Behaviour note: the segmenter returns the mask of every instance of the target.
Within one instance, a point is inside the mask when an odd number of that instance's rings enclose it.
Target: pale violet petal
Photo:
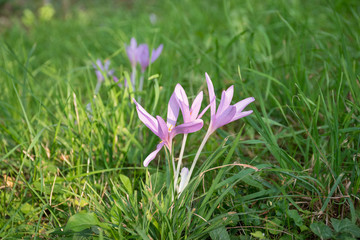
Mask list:
[[[230,106],[231,101],[233,97],[233,93],[234,91],[233,86],[232,86],[227,89],[227,90],[222,92],[221,100],[217,110],[217,113],[215,114],[219,115]]]
[[[206,72],[205,75],[207,83],[209,95],[210,104],[211,114],[211,118],[212,120],[215,116],[216,112],[216,100],[212,101],[213,99],[217,99],[216,98],[213,85],[211,80],[208,74]]]
[[[196,97],[194,100],[190,109],[190,113],[191,117],[190,115],[191,120],[194,120],[198,118],[198,114],[200,110],[203,98],[203,92],[201,91]]]
[[[106,60],[104,64],[104,70],[102,71],[108,71],[108,69],[110,65],[110,60]]]
[[[251,97],[247,98],[243,100],[240,101],[234,105],[236,108],[237,113],[241,112],[246,106],[250,104],[250,103],[255,101],[255,98],[254,97]]]
[[[174,91],[177,100],[183,116],[183,119],[185,123],[191,121],[190,117],[190,113],[189,106],[188,98],[185,91],[181,85],[179,84],[177,84]]]
[[[135,38],[133,36],[130,41],[130,46],[132,49],[136,49],[137,47],[137,43]]]
[[[140,44],[137,51],[137,55],[138,61],[141,66],[142,71],[145,71],[149,64],[149,49],[147,45],[148,44]]]
[[[103,75],[102,74],[102,73],[98,70],[95,71],[98,81],[103,81],[104,79]]]
[[[133,100],[136,105],[136,107],[139,119],[151,130],[154,134],[159,135],[158,130],[158,121],[145,110],[141,105],[137,103],[135,99],[133,99]]]
[[[108,76],[112,76],[114,74],[114,70],[112,69],[107,72]]]
[[[203,121],[200,119],[196,119],[196,120],[176,126],[170,133],[171,134],[170,137],[171,139],[175,137],[176,135],[181,134],[186,134],[195,132],[199,130],[203,127]]]
[[[168,128],[173,128],[176,124],[179,112],[179,105],[177,100],[176,99],[175,91],[171,96],[168,104],[167,119]]]
[[[158,122],[158,135],[162,141],[163,141],[167,142],[168,138],[168,135],[169,131],[167,125],[163,119],[159,116],[156,116],[156,118]]]
[[[153,50],[151,58],[151,62],[154,62],[160,55],[163,49],[163,44],[160,44],[158,48]]]
[[[211,123],[212,132],[213,131],[217,130],[216,129],[221,127],[231,122],[233,118],[236,113],[236,109],[234,106],[230,106],[221,113],[223,114],[218,115],[218,113],[215,117],[215,121]]]
[[[210,102],[210,104],[206,106],[203,110],[198,116],[197,118],[199,119],[202,118],[202,117],[211,105],[214,100],[215,102],[215,98],[213,98]]]
[[[155,151],[151,152],[146,158],[143,163],[144,167],[147,167],[151,161],[155,158],[159,151],[161,150],[165,143],[163,142],[162,142],[158,144]]]
[[[96,62],[97,68],[103,71],[104,69],[102,63],[100,59],[97,59]]]
[[[251,114],[252,113],[254,112],[251,110],[247,111],[241,112],[240,113],[236,113],[232,119],[231,122],[247,116]]]

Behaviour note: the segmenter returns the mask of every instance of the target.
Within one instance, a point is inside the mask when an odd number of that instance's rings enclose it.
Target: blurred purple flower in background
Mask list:
[[[150,63],[149,48],[147,44],[140,44],[138,48],[138,61],[141,66],[141,71],[144,72],[149,65]],[[153,63],[160,55],[163,49],[163,44],[161,44],[157,49],[153,49],[151,57],[151,63]]]
[[[143,88],[144,78],[144,73],[149,64],[155,61],[160,55],[163,49],[163,45],[161,43],[157,49],[153,49],[150,60],[149,48],[147,44],[143,44],[137,45],[137,40],[133,37],[130,41],[130,45],[125,45],[127,54],[128,57],[132,67],[132,71],[131,76],[130,78],[133,89],[136,89],[135,87],[136,81],[136,66],[137,62],[140,64],[141,68],[141,76],[139,80],[139,87],[137,88],[141,92]],[[141,99],[139,96],[138,100],[140,101]]]
[[[133,67],[135,67],[138,60],[138,50],[137,43],[135,38],[131,38],[130,45],[128,46],[126,46],[126,51],[129,59],[132,66]]]
[[[93,64],[93,66],[95,69],[95,71],[98,81],[104,81],[106,75],[108,77],[113,76],[114,72],[114,70],[113,69],[109,70],[110,62],[110,60],[105,60],[104,65],[102,63],[100,59],[97,59],[95,64]],[[104,75],[105,73],[105,77]]]
[[[130,79],[133,89],[135,86],[136,69],[136,65],[138,60],[139,51],[139,47],[137,45],[136,39],[135,38],[131,38],[130,43],[130,45],[125,45],[127,54],[132,67],[132,71]]]
[[[152,25],[153,23],[153,25],[157,22],[157,18],[156,14],[152,13],[149,15],[149,19]]]

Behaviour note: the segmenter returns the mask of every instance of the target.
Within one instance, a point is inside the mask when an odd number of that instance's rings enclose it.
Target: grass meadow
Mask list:
[[[290,0],[192,1],[188,0],[80,1],[43,1],[10,1],[2,0],[0,6],[0,239],[194,239],[359,239],[360,235],[360,4],[357,0],[310,1]],[[252,114],[217,129],[206,143],[194,170],[192,179],[180,196],[174,197],[171,161],[162,149],[148,167],[143,166],[144,159],[155,149],[160,140],[140,121],[132,98],[141,99],[139,103],[152,115],[165,118],[169,100],[178,82],[183,86],[191,102],[200,91],[204,92],[203,109],[210,103],[204,72],[209,74],[213,82],[216,96],[215,102],[219,105],[222,91],[234,84],[233,104],[248,97],[257,99],[245,109],[254,110]],[[162,54],[144,71],[144,90],[124,86],[132,71],[126,48],[132,37],[153,49],[163,43]],[[210,110],[203,115],[204,127],[198,132],[189,134],[182,163],[189,168],[210,122]],[[109,60],[119,83],[106,76],[99,89],[93,64],[98,59]],[[173,151],[177,162],[183,139],[179,134],[173,141]]]

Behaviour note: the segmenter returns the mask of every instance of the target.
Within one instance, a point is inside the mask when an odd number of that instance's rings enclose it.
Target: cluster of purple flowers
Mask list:
[[[163,44],[160,44],[158,48],[153,50],[151,56],[151,60],[150,57],[149,52],[149,48],[147,44],[141,44],[137,45],[136,39],[132,38],[129,46],[126,46],[126,51],[129,59],[133,68],[138,63],[139,63],[141,67],[141,71],[144,72],[151,62],[152,63],[159,57],[163,49]]]
[[[126,45],[126,52],[131,64],[132,70],[131,78],[130,80],[133,88],[135,87],[136,81],[136,66],[139,62],[141,69],[141,73],[142,75],[139,81],[139,91],[141,91],[143,86],[143,75],[150,63],[153,63],[160,55],[163,49],[163,45],[162,44],[157,48],[152,51],[150,56],[149,46],[143,43],[138,45],[135,38],[131,38],[130,45]],[[110,64],[110,60],[105,60],[104,64],[102,64],[101,60],[97,59],[93,66],[95,68],[95,72],[99,83],[103,82],[105,77],[110,77],[116,82],[120,81],[114,74],[114,70],[109,68]],[[129,84],[125,78],[124,85],[126,88]],[[119,84],[120,88],[123,85]]]
[[[244,111],[245,107],[256,99],[250,97],[231,105],[234,92],[233,86],[222,92],[221,98],[218,108],[216,105],[216,98],[212,81],[206,72],[205,74],[210,102],[200,113],[203,96],[203,91],[198,94],[190,107],[186,92],[180,84],[177,84],[168,104],[167,118],[166,121],[160,116],[152,117],[140,104],[140,96],[137,101],[134,99],[139,119],[161,140],[154,151],[145,158],[143,164],[146,168],[164,146],[170,153],[174,175],[174,188],[180,194],[187,185],[202,150],[209,137],[213,133],[219,128],[229,123],[251,114],[252,110]],[[125,78],[124,85],[126,87],[130,84],[134,90],[138,83],[137,90],[141,91],[143,87],[144,73],[149,65],[155,61],[160,55],[163,49],[162,43],[158,48],[152,50],[151,55],[147,44],[137,44],[135,38],[131,38],[130,45],[125,45],[127,55],[131,64],[132,70],[130,83]],[[210,107],[211,114],[208,129],[203,139],[195,156],[190,169],[183,167],[180,174],[180,170],[182,163],[182,159],[188,134],[198,131],[203,127],[204,123],[201,118]],[[95,92],[96,94],[105,78],[111,78],[116,82],[120,81],[114,74],[114,69],[109,69],[110,61],[106,60],[103,64],[99,59],[93,64],[98,81]],[[173,155],[172,146],[174,137],[183,133],[183,141],[179,157],[177,168],[175,168],[175,163]],[[141,68],[141,77],[136,82],[136,69],[138,62]],[[180,111],[181,111],[184,123],[177,125],[177,121]],[[179,185],[178,182],[179,173],[181,179]],[[119,84],[120,88],[123,85]]]
[[[206,72],[205,74],[208,90],[210,104],[202,110],[199,114],[203,97],[203,91],[198,94],[190,107],[187,95],[181,84],[177,84],[168,104],[167,121],[159,116],[153,117],[137,102],[133,99],[135,103],[139,119],[156,135],[160,138],[160,142],[154,151],[147,156],[143,163],[145,167],[154,159],[164,145],[172,154],[172,142],[174,137],[180,133],[185,135],[198,131],[203,127],[203,121],[201,118],[210,106],[211,118],[207,132],[202,142],[194,159],[191,169],[183,168],[181,172],[181,182],[177,187],[177,182],[182,155],[180,152],[180,156],[177,170],[175,170],[175,164],[173,160],[173,166],[175,177],[175,189],[180,193],[186,186],[190,179],[193,170],[201,151],[210,135],[217,129],[229,123],[251,114],[253,110],[243,111],[245,107],[256,100],[252,97],[247,98],[231,106],[231,101],[233,97],[234,90],[233,86],[222,92],[222,94],[219,106],[216,109],[216,98],[212,81]],[[184,123],[176,125],[180,110],[183,117]]]

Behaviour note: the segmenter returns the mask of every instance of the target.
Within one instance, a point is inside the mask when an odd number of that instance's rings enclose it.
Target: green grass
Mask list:
[[[14,13],[5,18],[0,37],[0,170],[0,238],[5,239],[31,238],[38,239],[75,238],[124,239],[308,239],[317,237],[339,239],[359,237],[360,205],[360,85],[359,81],[360,39],[360,4],[356,1],[217,1],[139,1],[118,3],[95,1],[54,5],[56,13],[49,21],[39,18],[38,9],[41,5],[13,4]],[[138,119],[128,91],[118,87],[110,78],[101,86],[100,93],[94,98],[96,79],[92,64],[97,58],[111,60],[111,67],[122,81],[125,73],[132,71],[124,49],[132,37],[155,48],[163,42],[164,51],[146,72],[146,91],[133,93],[143,99],[142,105],[152,114],[166,117],[167,103],[176,83],[180,83],[192,99],[201,89],[206,93],[204,99],[208,101],[204,72],[208,72],[213,81],[218,100],[222,90],[235,84],[234,102],[254,95],[256,101],[249,106],[254,114],[217,130],[206,145],[194,174],[195,178],[178,200],[172,202],[169,171],[164,151],[146,169],[142,165],[143,160],[155,147],[159,140]],[[206,129],[189,135],[184,160],[189,168]],[[30,8],[36,16],[34,22],[25,25],[23,16],[23,8]],[[175,156],[180,152],[181,136],[175,139]],[[247,164],[258,167],[258,172],[232,163]],[[148,16],[154,12],[158,21],[152,25]],[[85,107],[90,102],[93,111],[91,119]],[[205,126],[210,121],[208,112],[204,118]]]

